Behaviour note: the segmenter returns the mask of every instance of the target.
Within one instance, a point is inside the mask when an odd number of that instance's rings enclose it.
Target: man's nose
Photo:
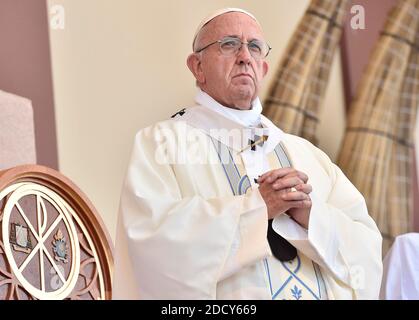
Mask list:
[[[248,64],[250,64],[251,60],[251,55],[247,44],[242,44],[242,45],[237,54],[237,60],[238,64],[242,64],[243,63],[247,65]]]

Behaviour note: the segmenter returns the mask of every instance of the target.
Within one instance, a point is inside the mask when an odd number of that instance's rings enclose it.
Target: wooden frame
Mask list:
[[[23,165],[6,170],[0,171],[0,195],[5,190],[12,190],[15,188],[21,188],[28,189],[32,186],[36,189],[43,190],[51,194],[50,199],[58,199],[51,202],[57,203],[61,201],[71,214],[84,237],[84,247],[92,249],[87,252],[93,252],[94,258],[86,259],[79,267],[83,268],[82,264],[88,260],[87,264],[93,262],[97,264],[95,271],[95,277],[99,271],[100,288],[96,289],[97,295],[91,295],[95,299],[112,299],[113,253],[113,245],[105,226],[102,220],[93,205],[84,193],[70,180],[55,170],[45,167],[37,165]],[[3,270],[3,275],[7,274],[6,279],[0,279],[0,286],[7,284],[13,286],[6,298],[9,299],[20,299],[18,291],[23,290],[26,294],[28,298],[43,299],[54,299],[53,295],[43,294],[33,295],[22,283],[10,267],[13,263],[6,258],[10,270]],[[4,227],[5,232],[1,233],[0,254],[9,253],[9,258],[11,249],[5,248],[4,242],[8,243],[8,239],[3,239],[4,233],[8,234],[8,227]],[[57,296],[58,299],[82,299],[86,297],[81,295],[79,290],[78,294],[72,294],[65,297],[61,296]],[[6,205],[0,206],[0,226],[2,224]],[[4,197],[6,204],[10,196],[8,195]],[[85,295],[89,290],[82,290]],[[0,266],[0,276],[2,275],[1,264]],[[40,251],[41,257],[45,251]],[[76,277],[80,277],[77,272]],[[87,286],[91,287],[92,283]]]

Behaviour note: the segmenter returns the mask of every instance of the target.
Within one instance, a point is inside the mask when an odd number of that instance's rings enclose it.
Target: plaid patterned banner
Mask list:
[[[349,0],[312,0],[290,41],[265,101],[263,113],[285,132],[297,135],[316,143],[315,133],[318,122],[318,113],[324,98],[335,50],[339,44],[342,32],[342,26],[347,10]]]
[[[401,0],[389,14],[386,24],[358,88],[358,92],[350,108],[347,127],[338,162],[342,169],[366,198],[370,215],[374,218],[384,237],[383,254],[386,253],[395,236],[412,230],[413,197],[412,175],[413,157],[413,137],[419,100],[419,0]]]

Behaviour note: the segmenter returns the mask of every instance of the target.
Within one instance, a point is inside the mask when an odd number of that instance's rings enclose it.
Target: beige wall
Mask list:
[[[102,215],[112,237],[114,237],[119,196],[135,133],[139,129],[159,120],[165,119],[182,107],[192,104],[195,91],[194,81],[185,64],[186,58],[191,49],[191,40],[200,19],[216,8],[228,6],[239,6],[254,13],[264,27],[267,38],[274,49],[268,59],[272,69],[266,80],[266,85],[273,75],[280,56],[295,27],[309,2],[308,0],[219,1],[173,0],[147,1],[132,0],[48,0],[49,5],[62,4],[65,10],[65,30],[51,30],[51,43],[60,170],[81,187],[90,198]],[[344,129],[343,102],[340,62],[337,54],[322,117],[323,122],[319,130],[320,145],[331,157],[335,156]],[[262,99],[266,95],[267,84],[261,94]]]

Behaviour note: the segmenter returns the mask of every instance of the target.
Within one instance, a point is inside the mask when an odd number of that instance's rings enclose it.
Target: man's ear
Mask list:
[[[187,61],[187,65],[190,70],[193,74],[198,83],[204,83],[205,81],[205,77],[203,72],[200,58],[199,54],[195,53],[193,53],[188,56]]]
[[[265,61],[263,61],[263,78],[265,77],[268,72],[269,68],[269,66],[267,62]]]

